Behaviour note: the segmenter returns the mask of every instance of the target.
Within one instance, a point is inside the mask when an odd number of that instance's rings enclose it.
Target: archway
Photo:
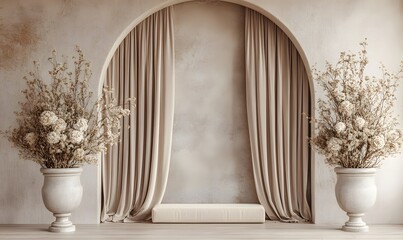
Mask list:
[[[281,20],[276,17],[272,14],[261,7],[262,4],[254,4],[247,2],[243,0],[217,0],[236,4],[247,7],[260,13],[269,19],[282,29],[290,39],[294,45],[297,49],[304,63],[309,80],[309,83],[312,99],[315,99],[314,85],[312,82],[312,77],[309,63],[305,53],[302,47],[299,42],[287,26],[283,24]],[[193,1],[194,0],[170,0],[160,5],[145,12],[139,17],[135,19],[126,27],[115,41],[111,48],[103,65],[100,76],[98,88],[98,95],[102,92],[103,83],[105,76],[109,63],[120,44],[133,28],[149,16],[158,11],[169,6],[181,3]],[[314,110],[314,102],[312,102],[312,110]],[[314,114],[314,111],[311,112]]]
[[[260,10],[259,7],[255,6],[250,7],[249,4],[241,3],[237,3],[237,1],[227,1],[225,2],[236,3],[239,5],[248,7],[258,11],[261,12],[261,8]],[[142,21],[142,19],[137,19],[127,28],[127,32],[130,32],[132,28]],[[274,19],[273,23],[274,22],[276,23],[279,21],[276,19],[268,13],[264,11],[263,15],[264,15],[270,19]],[[108,65],[109,61],[107,60],[104,66],[103,71],[101,75],[101,79],[103,79],[105,74],[106,69]],[[311,100],[314,99],[313,96],[313,86],[314,85],[310,84],[311,96]],[[287,34],[293,42],[297,49],[299,45],[295,44],[295,40],[293,41],[292,35]],[[304,57],[303,52],[300,51],[300,54],[305,63],[306,63],[306,59]],[[115,44],[116,49],[120,44],[119,38],[115,43]],[[143,14],[144,18],[153,13],[152,11],[150,14]],[[126,33],[122,33],[121,37],[124,38],[126,37]],[[114,52],[115,52],[113,48],[110,53],[111,57]],[[174,3],[185,2],[187,1],[173,1]],[[308,75],[309,77],[309,71],[306,66],[308,65],[306,64],[305,65],[306,70],[307,69]],[[166,7],[165,3],[160,9]],[[311,166],[312,169],[311,172],[313,176],[314,172],[313,174],[313,169]],[[313,158],[313,157],[312,153],[311,156],[311,162]],[[159,9],[155,9],[155,11],[158,11]],[[281,28],[281,24],[278,24]],[[268,16],[268,15],[272,17],[268,17]],[[312,104],[312,108],[313,110],[313,106]],[[313,181],[311,181],[312,185]],[[313,186],[311,189],[313,190]]]

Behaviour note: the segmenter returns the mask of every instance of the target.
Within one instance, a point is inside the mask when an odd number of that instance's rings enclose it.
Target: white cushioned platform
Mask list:
[[[152,211],[152,221],[155,223],[263,223],[265,220],[265,211],[262,205],[258,204],[159,204],[154,207]]]

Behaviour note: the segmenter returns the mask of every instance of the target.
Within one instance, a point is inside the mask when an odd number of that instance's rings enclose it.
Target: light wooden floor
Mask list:
[[[170,239],[174,240],[187,239],[293,239],[307,239],[311,240],[322,239],[369,239],[373,240],[396,239],[403,239],[403,225],[371,225],[369,233],[347,233],[340,230],[335,226],[323,226],[312,224],[289,224],[274,222],[267,222],[264,224],[163,224],[141,223],[111,223],[95,225],[77,225],[77,231],[74,233],[59,234],[47,232],[47,225],[0,225],[0,239],[108,239],[112,240],[117,239]]]

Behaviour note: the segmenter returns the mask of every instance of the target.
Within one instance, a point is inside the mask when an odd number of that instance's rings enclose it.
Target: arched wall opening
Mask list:
[[[299,42],[294,35],[289,29],[282,21],[272,14],[266,10],[261,7],[260,4],[254,4],[247,2],[243,0],[216,0],[219,1],[233,3],[239,5],[249,8],[258,12],[268,18],[284,31],[289,38],[297,49],[304,63],[309,80],[309,84],[311,92],[312,99],[315,99],[314,85],[312,81],[312,77],[309,63],[306,55],[302,47]],[[120,44],[133,28],[149,16],[158,11],[169,6],[181,3],[190,2],[195,0],[169,0],[164,3],[145,12],[131,22],[124,30],[115,41],[111,48],[103,65],[100,77],[98,88],[98,93],[99,95],[102,91],[103,82],[105,77],[108,66],[113,56]],[[314,105],[314,102],[311,103]],[[311,108],[314,109],[314,106]]]
[[[247,7],[259,12],[265,16],[273,22],[283,30],[291,40],[298,51],[305,65],[306,71],[308,74],[310,90],[311,90],[311,113],[314,114],[314,96],[313,85],[311,82],[311,78],[310,74],[309,65],[306,59],[305,55],[297,41],[284,25],[276,18],[266,11],[261,8],[257,5],[254,5],[238,0],[229,1],[222,1],[224,2],[233,3],[242,6]],[[142,14],[142,16],[136,19],[125,29],[120,36],[115,42],[113,46],[108,55],[108,57],[105,62],[102,69],[99,87],[99,91],[101,91],[106,71],[110,61],[113,55],[120,44],[127,35],[136,25],[155,12],[168,6],[187,2],[191,2],[186,0],[184,1],[173,0],[163,4],[153,9]],[[313,222],[315,217],[314,210],[314,175],[313,158],[313,154],[311,154],[311,189],[312,209]],[[98,182],[101,183],[100,179]]]

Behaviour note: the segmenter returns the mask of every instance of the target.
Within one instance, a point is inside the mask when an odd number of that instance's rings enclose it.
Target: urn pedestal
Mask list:
[[[83,190],[80,180],[80,177],[82,172],[82,168],[57,168],[53,169],[49,168],[42,168],[41,171],[44,176],[44,183],[42,189],[42,196],[45,207],[51,212],[52,212],[56,219],[49,228],[49,231],[54,232],[75,232],[75,227],[69,219],[71,212],[79,206],[81,202]]]
[[[336,167],[335,171],[337,175],[337,181],[335,191],[337,201],[341,209],[345,211],[349,217],[349,219],[342,228],[342,230],[352,232],[366,232],[370,229],[362,219],[366,211],[372,207],[376,203],[377,190],[375,180],[376,168],[348,168]]]

